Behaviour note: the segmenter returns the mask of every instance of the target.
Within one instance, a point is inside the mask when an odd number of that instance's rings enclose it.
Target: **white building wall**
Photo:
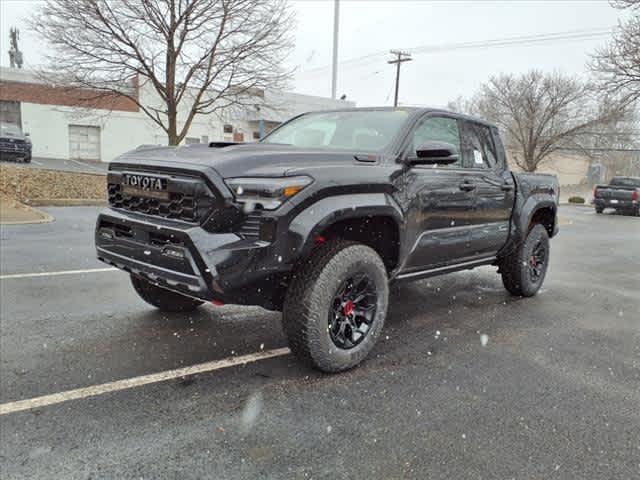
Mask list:
[[[144,144],[167,145],[166,133],[142,112],[133,112],[80,109],[71,107],[21,102],[21,110],[23,130],[31,135],[34,157],[69,159],[69,125],[95,126],[100,128],[100,157],[102,161],[110,161],[125,152]],[[355,103],[319,97],[281,92],[265,92],[264,102],[277,105],[275,110],[268,107],[243,109],[232,109],[217,114],[196,116],[191,124],[187,137],[217,141],[228,139],[230,135],[222,133],[225,124],[232,124],[235,132],[243,133],[245,142],[253,141],[253,132],[257,130],[258,121],[282,122],[295,115],[309,111],[351,107]],[[17,71],[13,69],[1,68],[0,80],[30,83],[38,83],[37,77],[27,71]],[[161,105],[159,97],[153,88],[141,84],[139,93],[143,105]],[[179,124],[185,121],[188,112],[184,109],[178,113]]]

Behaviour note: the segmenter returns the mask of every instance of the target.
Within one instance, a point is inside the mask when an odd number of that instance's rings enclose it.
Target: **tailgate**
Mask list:
[[[627,188],[623,187],[597,187],[595,197],[596,198],[607,200],[613,200],[611,199],[626,201],[631,201],[633,193],[636,189],[632,187]]]

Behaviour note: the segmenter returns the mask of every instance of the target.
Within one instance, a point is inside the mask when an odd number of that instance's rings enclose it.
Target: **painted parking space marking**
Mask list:
[[[106,383],[33,398],[0,404],[0,416],[4,415],[61,403],[69,401],[82,399],[156,383],[197,374],[211,372],[231,367],[243,365],[271,358],[288,355],[290,351],[287,347],[263,351],[235,357],[230,357],[191,366]]]
[[[105,268],[98,268],[92,269],[74,270],[47,272],[26,273],[12,274],[0,275],[0,280],[17,279],[25,278],[44,277],[54,276],[83,274],[108,272],[115,271],[119,271],[118,269],[111,267]]]

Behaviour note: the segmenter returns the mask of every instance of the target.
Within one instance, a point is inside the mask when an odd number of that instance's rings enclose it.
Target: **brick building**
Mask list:
[[[34,157],[110,161],[121,153],[143,144],[167,144],[166,134],[144,114],[132,100],[122,95],[99,95],[90,90],[71,90],[62,86],[47,85],[30,71],[0,67],[0,121],[18,124],[32,137]],[[264,103],[270,105],[278,105],[278,109],[260,108],[228,110],[221,115],[196,116],[183,143],[194,143],[214,141],[254,141],[267,131],[294,115],[307,111],[349,107],[354,103],[320,97],[284,92],[266,91],[261,93]],[[122,88],[131,89],[126,93],[136,95],[143,105],[159,105],[154,89],[133,83]],[[179,122],[187,112],[178,112]]]

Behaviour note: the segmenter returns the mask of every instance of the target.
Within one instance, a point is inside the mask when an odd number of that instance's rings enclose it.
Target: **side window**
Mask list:
[[[411,143],[409,154],[414,155],[417,148],[421,145],[429,141],[438,141],[450,143],[454,146],[457,154],[460,155],[461,148],[459,127],[457,119],[446,117],[428,117],[421,121],[415,129],[413,133],[412,144]],[[457,167],[461,166],[461,158],[455,163],[441,166],[444,167]]]
[[[489,127],[479,124],[473,122],[465,121],[465,125],[462,146],[464,165],[470,168],[494,168],[497,163],[497,157],[492,135]]]

